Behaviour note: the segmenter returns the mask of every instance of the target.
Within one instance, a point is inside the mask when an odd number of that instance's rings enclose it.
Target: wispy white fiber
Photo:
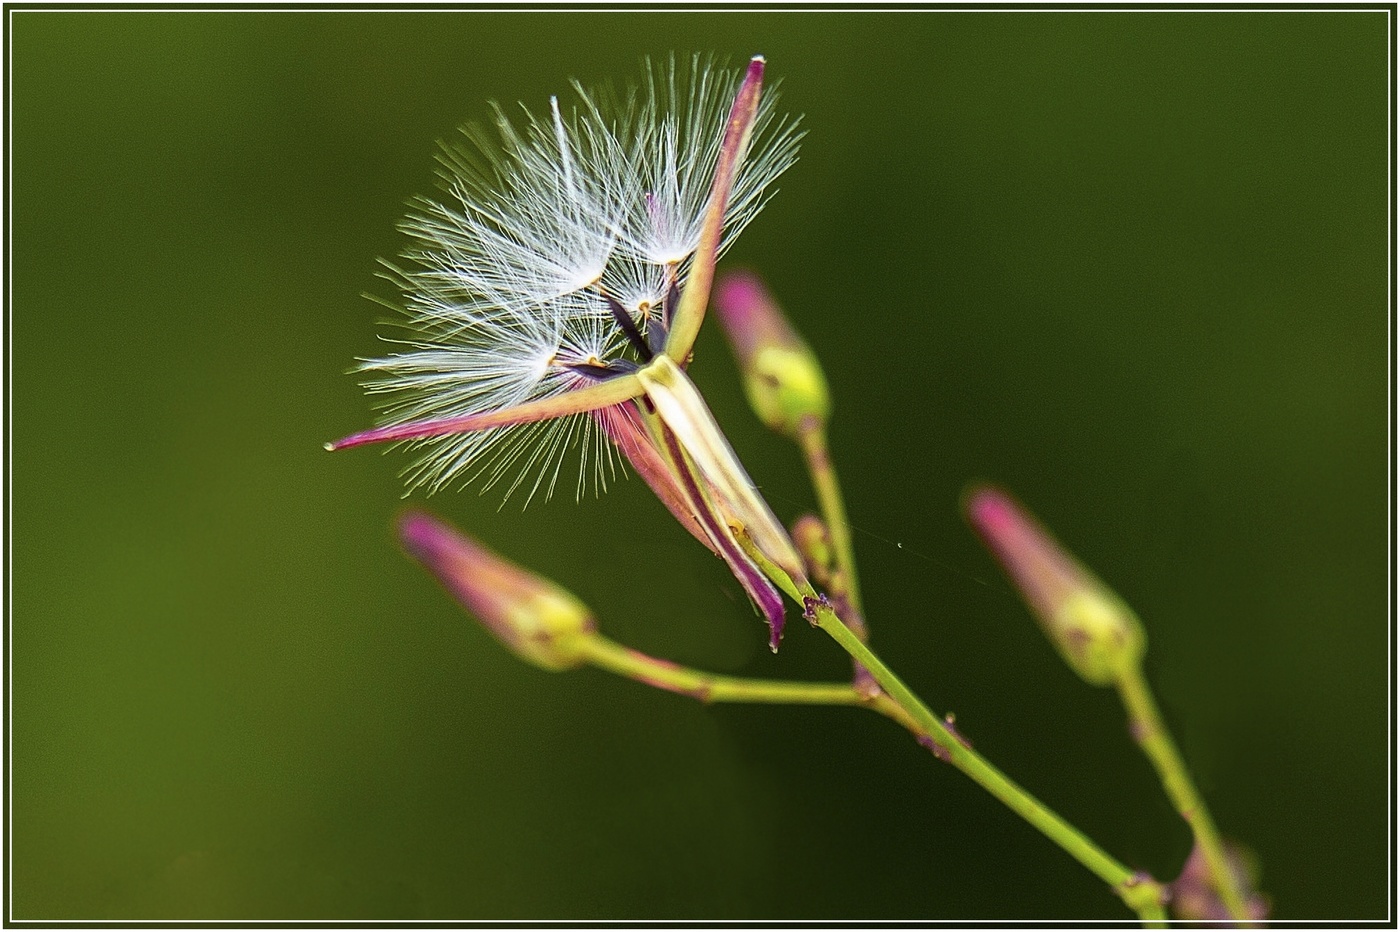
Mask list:
[[[460,143],[443,146],[440,159],[444,199],[417,198],[400,228],[412,239],[401,266],[386,263],[386,277],[400,288],[406,328],[387,356],[362,361],[367,389],[379,399],[382,425],[398,425],[498,410],[593,384],[569,365],[630,358],[633,351],[611,314],[605,294],[624,306],[644,333],[673,288],[681,288],[696,246],[726,119],[743,73],[698,55],[684,63],[647,64],[643,83],[620,94],[575,86],[569,99],[552,98],[540,114],[522,106],[516,117],[495,106],[492,126],[468,126]],[[484,489],[552,493],[570,456],[578,457],[577,495],[591,482],[598,491],[615,475],[618,459],[590,415],[580,414],[526,425],[410,441],[420,456],[404,475],[411,490],[480,480]],[[775,179],[795,161],[800,134],[794,122],[775,115],[771,90],[764,95],[747,157],[734,184],[721,248],[726,248],[761,209]]]

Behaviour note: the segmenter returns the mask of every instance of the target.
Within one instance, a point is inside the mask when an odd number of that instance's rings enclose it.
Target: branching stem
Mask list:
[[[874,705],[863,701],[849,684],[769,680],[720,675],[682,666],[623,646],[600,635],[592,635],[582,650],[587,661],[597,667],[659,689],[692,697],[703,702],[827,705]]]
[[[1164,921],[1159,885],[1121,865],[974,752],[902,684],[828,609],[817,609],[818,624],[849,651],[854,644],[867,655],[861,658],[891,695],[864,696],[849,684],[767,680],[721,675],[686,667],[642,653],[595,634],[588,637],[583,647],[584,658],[592,665],[652,687],[691,697],[703,702],[823,705],[864,707],[893,719],[917,737],[935,742],[938,756],[949,761],[1064,848],[1113,887],[1149,927]],[[902,698],[892,698],[893,693],[903,693]]]
[[[809,609],[815,623],[868,669],[890,697],[908,712],[924,733],[946,751],[947,760],[1057,843],[1114,888],[1130,880],[1133,873],[1104,852],[970,748],[957,736],[865,645],[859,640],[814,591],[809,597]]]
[[[804,594],[809,618],[866,668],[893,701],[899,705],[916,724],[920,732],[935,744],[938,756],[963,772],[1017,814],[1030,823],[1105,882],[1149,925],[1165,920],[1161,885],[1148,876],[1127,868],[987,761],[941,720],[840,620],[827,601],[810,589]]]
[[[823,519],[829,534],[837,568],[844,578],[847,599],[858,614],[863,612],[850,527],[836,471],[829,454],[825,426],[819,418],[809,417],[803,421],[798,432],[798,441],[804,455]]]

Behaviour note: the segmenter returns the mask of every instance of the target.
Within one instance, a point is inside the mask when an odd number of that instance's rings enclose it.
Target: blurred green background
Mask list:
[[[1258,852],[1279,919],[1385,919],[1388,910],[1387,215],[1387,13],[691,13],[49,12],[11,10],[12,918],[902,919],[1129,918],[1120,903],[1079,865],[889,723],[859,710],[705,707],[591,670],[549,675],[500,650],[394,545],[403,453],[323,453],[321,443],[372,423],[348,366],[378,349],[375,260],[403,247],[394,225],[410,196],[434,190],[433,144],[498,100],[540,106],[568,81],[629,80],[645,54],[712,49],[740,59],[761,50],[810,134],[779,195],[729,256],[761,270],[824,361],[837,399],[832,443],[847,487],[876,647],[993,760],[1126,862],[1170,879],[1188,853],[1188,836],[1129,740],[1114,696],[1085,687],[1061,664],[957,513],[959,490],[977,476],[1006,483],[1139,610],[1150,631],[1149,674],[1222,828]],[[749,676],[843,677],[845,658],[820,634],[794,622],[777,658],[735,584],[632,478],[600,498],[500,505],[498,493],[439,494],[428,507],[578,593],[616,639],[679,661]],[[795,451],[754,422],[720,335],[707,327],[692,372],[781,518],[812,506]]]

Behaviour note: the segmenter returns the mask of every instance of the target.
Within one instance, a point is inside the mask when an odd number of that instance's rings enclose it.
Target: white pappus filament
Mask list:
[[[742,75],[698,55],[680,67],[674,59],[647,68],[642,85],[620,94],[588,91],[577,83],[569,100],[551,99],[543,116],[522,107],[515,120],[496,106],[493,127],[467,126],[462,143],[442,146],[440,176],[447,199],[418,198],[400,227],[412,240],[401,266],[385,263],[385,276],[401,290],[406,332],[389,355],[360,362],[367,390],[379,399],[382,427],[496,411],[593,384],[598,371],[578,370],[636,357],[608,302],[621,304],[643,335],[659,324],[660,307],[683,286],[697,243],[729,107]],[[615,474],[619,459],[590,414],[579,414],[524,425],[408,441],[421,456],[404,473],[410,489],[484,480],[483,491],[503,483],[507,496],[521,488],[550,495],[571,452],[578,454],[578,495],[591,475],[597,491]],[[796,160],[798,123],[774,114],[772,92],[764,94],[746,157],[731,192],[720,249],[725,249],[762,207],[776,178]]]

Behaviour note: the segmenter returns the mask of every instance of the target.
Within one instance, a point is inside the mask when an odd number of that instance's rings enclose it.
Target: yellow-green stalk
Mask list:
[[[1129,607],[1111,590],[1077,560],[1009,494],[990,485],[971,488],[963,499],[968,519],[1005,568],[1050,639],[1068,663],[1089,684],[1115,687],[1125,708],[1131,734],[1158,773],[1163,788],[1193,832],[1196,844],[1194,855],[1203,863],[1222,909],[1232,919],[1245,923],[1257,917],[1211,817],[1159,712],[1142,667],[1147,642],[1141,623]]]

